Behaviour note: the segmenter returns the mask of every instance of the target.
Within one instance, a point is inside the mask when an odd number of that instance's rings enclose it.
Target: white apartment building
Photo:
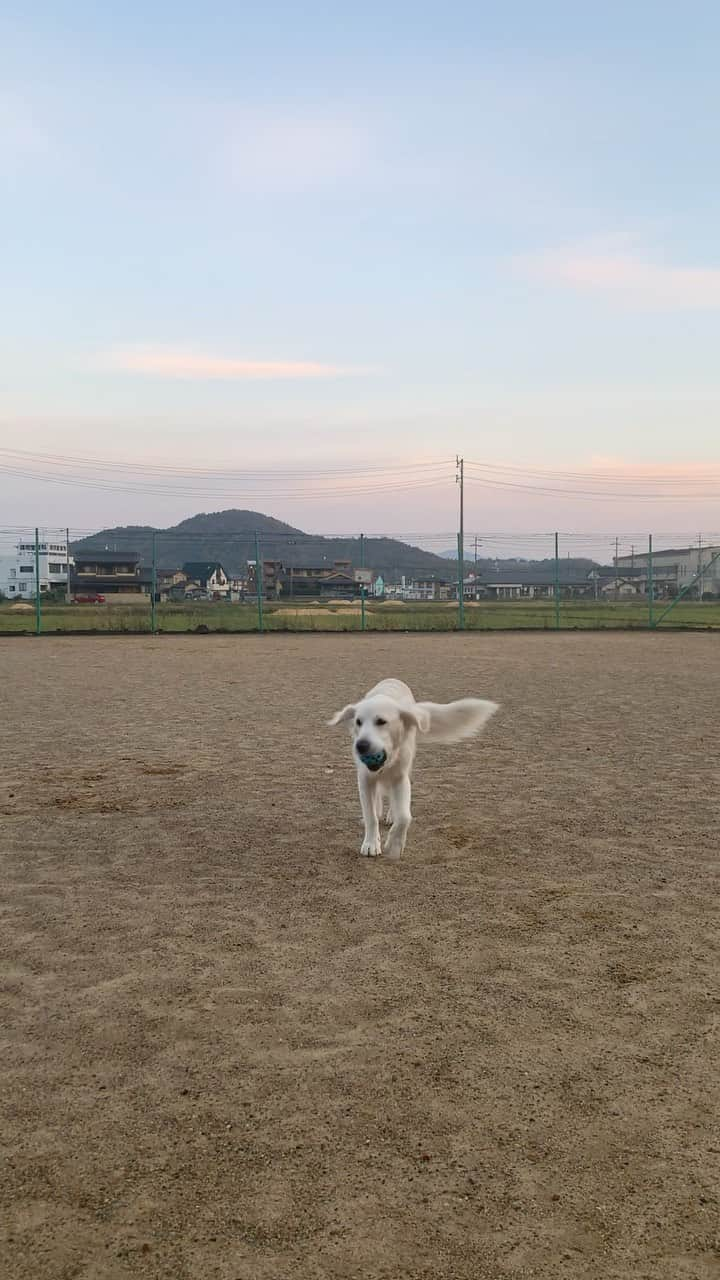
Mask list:
[[[697,575],[697,580],[686,593],[691,598],[699,599],[708,592],[720,596],[720,547],[715,545],[704,545],[700,543],[694,546],[653,551],[652,559],[654,594],[658,596],[674,596],[686,589]],[[648,588],[649,566],[649,554],[647,550],[629,555],[620,556],[613,562],[617,572],[621,574],[624,569],[634,570],[637,576],[637,590],[646,595]]]
[[[36,593],[36,549],[34,541],[23,541],[16,545],[14,555],[0,555],[0,592],[10,600],[33,599]],[[38,542],[39,580],[41,594],[57,588],[66,589],[68,580],[68,563],[73,564],[73,557],[68,554],[68,544],[64,539],[44,540]]]

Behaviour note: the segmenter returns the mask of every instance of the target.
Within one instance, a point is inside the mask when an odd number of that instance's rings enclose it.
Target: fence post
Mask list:
[[[459,532],[457,537],[458,553],[458,600],[459,604],[458,613],[458,628],[463,631],[465,627],[464,594],[464,556],[463,535]]]
[[[262,565],[260,557],[260,551],[259,536],[257,532],[255,534],[255,557],[256,579],[257,608],[258,612],[258,630],[260,634],[264,634],[263,595],[263,582]]]
[[[653,563],[653,544],[652,533],[648,537],[648,623],[649,629],[654,629],[655,624],[654,619],[654,586]]]
[[[71,605],[71,588],[70,565],[70,549],[69,526],[66,530],[66,575],[66,604]]]
[[[40,635],[42,626],[41,601],[40,570],[39,533],[39,529],[35,528],[35,631],[36,635]]]
[[[364,581],[361,578],[361,631],[366,631],[365,587]],[[361,533],[359,538],[360,546],[360,567],[362,570],[365,566],[364,541],[365,542],[364,534]]]
[[[559,534],[556,532],[554,536],[554,596],[555,618],[555,630],[560,629],[561,622],[560,613],[560,593],[559,570]]]
[[[156,598],[157,592],[157,566],[156,543],[156,534],[153,530],[152,537],[152,553],[151,576],[151,632],[154,636],[157,632]]]

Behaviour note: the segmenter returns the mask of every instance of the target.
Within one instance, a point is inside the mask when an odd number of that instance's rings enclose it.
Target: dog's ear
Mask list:
[[[346,723],[354,717],[356,708],[354,704],[345,706],[342,710],[337,712],[327,723],[331,726],[335,726]]]
[[[421,705],[415,704],[414,706],[400,709],[400,716],[406,727],[413,727],[423,733],[428,732],[430,725],[430,715]]]

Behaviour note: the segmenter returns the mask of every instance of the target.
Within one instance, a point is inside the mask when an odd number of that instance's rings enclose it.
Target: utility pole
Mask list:
[[[39,529],[36,526],[35,533],[35,603],[36,625],[36,635],[40,635],[41,631],[41,598],[40,575]]]
[[[458,456],[456,459],[456,481],[459,485],[460,491],[459,514],[459,532],[463,549],[463,559],[464,557],[464,459]]]
[[[702,532],[698,536],[698,554],[699,598],[701,601],[704,593],[704,568],[702,558]]]
[[[360,589],[361,595],[361,630],[364,632],[366,628],[366,607],[365,594],[364,575],[361,575]],[[361,533],[359,538],[360,546],[360,568],[364,571],[365,561],[365,535]]]
[[[478,573],[478,537],[476,533],[474,540],[474,560],[475,582],[475,600],[479,600]]]
[[[464,628],[464,459],[456,455],[456,481],[459,485],[460,491],[459,516],[458,551],[458,581],[459,603],[459,623],[460,629]]]

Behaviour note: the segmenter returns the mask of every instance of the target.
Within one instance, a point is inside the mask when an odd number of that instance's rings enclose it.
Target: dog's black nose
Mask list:
[[[369,754],[370,748],[370,742],[363,738],[356,741],[356,750],[361,756]]]

